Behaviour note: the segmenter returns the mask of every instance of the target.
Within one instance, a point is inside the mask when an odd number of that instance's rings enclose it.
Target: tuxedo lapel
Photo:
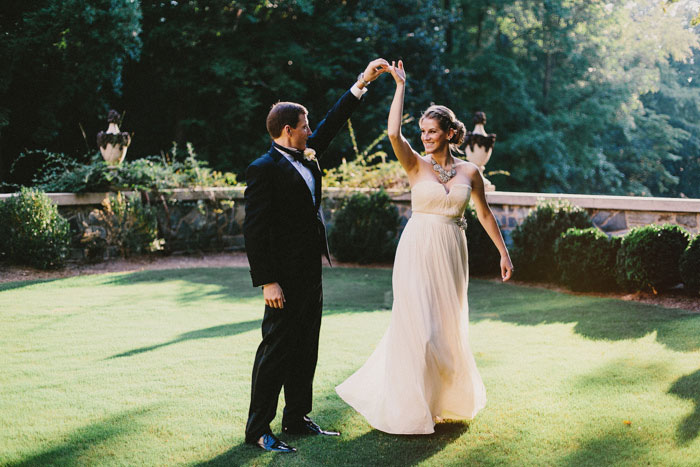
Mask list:
[[[270,155],[277,164],[277,165],[283,173],[286,178],[293,180],[292,184],[302,190],[308,198],[309,205],[313,206],[313,200],[307,184],[299,172],[286,157],[285,157],[277,150],[273,147],[270,151]],[[317,191],[320,186],[319,183],[316,183]],[[317,179],[313,169],[311,169],[314,174],[314,179]]]

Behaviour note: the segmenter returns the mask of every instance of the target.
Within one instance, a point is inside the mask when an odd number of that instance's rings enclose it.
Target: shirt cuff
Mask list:
[[[361,89],[356,85],[358,84],[353,84],[353,85],[350,90],[350,91],[357,99],[361,99],[361,98],[368,90],[366,86],[362,89]]]

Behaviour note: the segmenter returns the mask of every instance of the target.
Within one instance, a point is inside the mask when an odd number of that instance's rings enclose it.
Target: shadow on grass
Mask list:
[[[88,425],[78,429],[68,435],[66,440],[62,443],[31,455],[18,462],[6,464],[11,467],[47,465],[75,465],[84,464],[90,451],[100,444],[126,433],[136,431],[138,428],[136,419],[148,411],[141,409],[122,413]]]
[[[127,285],[139,283],[160,283],[170,281],[180,280],[196,285],[218,286],[216,290],[202,289],[188,290],[182,294],[179,301],[187,303],[215,296],[225,299],[247,299],[261,296],[260,289],[252,287],[248,269],[240,268],[189,268],[181,269],[142,271],[115,276],[105,284],[120,285]]]
[[[252,296],[260,300],[260,315],[262,319],[264,303],[259,289],[251,287],[248,270],[241,268],[196,268],[179,270],[147,271],[121,275],[112,279],[108,284],[125,285],[136,283],[156,283],[175,280],[181,280],[196,284],[219,286],[217,292],[186,293],[181,296],[181,302],[192,303],[214,294],[219,295],[230,301],[249,300]],[[373,312],[383,310],[385,292],[390,288],[390,275],[385,271],[370,271],[345,269],[336,271],[324,271],[326,279],[324,305],[324,315],[352,312]],[[243,333],[260,327],[261,319],[216,326],[187,332],[171,340],[149,346],[137,348],[108,357],[107,359],[127,357],[155,350],[164,347],[191,340],[231,336]],[[352,303],[348,303],[348,297],[352,297]]]
[[[108,357],[107,360],[118,358],[127,357],[151,351],[164,347],[191,340],[203,339],[234,336],[261,327],[261,320],[252,320],[248,321],[216,326],[211,327],[185,333],[172,340],[155,345],[138,348]]]
[[[57,279],[40,279],[36,280],[31,280],[15,282],[0,283],[0,292],[21,288],[41,283],[46,283],[55,281]]]
[[[214,458],[196,465],[204,467],[242,465],[263,457],[284,463],[299,465],[343,465],[366,466],[374,465],[391,466],[413,466],[433,456],[467,432],[469,427],[467,423],[438,423],[435,433],[428,435],[393,435],[374,430],[352,439],[325,437],[284,437],[286,441],[298,449],[298,453],[288,454],[267,453],[254,446],[243,444],[235,446],[228,451]]]
[[[574,331],[587,338],[601,340],[623,340],[643,337],[655,331],[658,342],[673,350],[688,352],[700,349],[700,314],[678,309],[668,309],[656,306],[605,298],[585,296],[573,296],[553,291],[507,284],[497,284],[474,280],[470,285],[470,321],[475,322],[482,320],[495,320],[522,325],[532,326],[555,323],[575,323]],[[500,287],[500,293],[494,293],[494,287]]]
[[[668,362],[652,362],[640,361],[633,358],[624,359],[620,358],[606,363],[589,374],[581,375],[573,379],[573,391],[593,391],[600,392],[600,398],[614,389],[619,390],[623,388],[627,391],[632,391],[636,388],[642,389],[653,383],[666,380],[670,372]]]
[[[631,428],[623,427],[619,428],[609,428],[606,433],[600,436],[582,441],[579,448],[574,452],[560,461],[557,465],[576,467],[584,465],[598,466],[603,465],[617,465],[623,463],[627,465],[647,465],[650,448],[640,435]]]
[[[681,398],[693,401],[695,405],[694,411],[685,418],[679,425],[677,429],[677,436],[679,441],[684,444],[696,439],[700,433],[700,369],[693,373],[680,378],[669,388],[669,393],[677,396]]]
[[[260,302],[260,311],[262,317],[263,307],[262,294],[259,288],[252,287],[248,268],[231,267],[233,268],[196,268],[146,271],[124,274],[111,278],[106,284],[127,285],[138,283],[158,283],[178,280],[197,285],[216,286],[216,290],[190,290],[183,292],[179,298],[182,303],[190,303],[209,297],[218,296],[229,301],[245,300],[258,298]],[[324,313],[331,313],[361,311],[377,311],[386,309],[385,298],[386,291],[391,291],[391,271],[378,269],[324,268]],[[348,301],[348,297],[352,297],[352,301]]]

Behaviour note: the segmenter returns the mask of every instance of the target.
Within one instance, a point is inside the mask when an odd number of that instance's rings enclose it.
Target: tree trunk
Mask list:
[[[546,52],[545,69],[545,73],[543,83],[543,113],[548,115],[549,108],[548,103],[548,99],[550,91],[551,83],[551,79],[553,64],[552,53]]]
[[[485,11],[482,9],[480,9],[477,22],[477,27],[476,46],[478,50],[481,46],[483,30],[483,24],[485,17]]]

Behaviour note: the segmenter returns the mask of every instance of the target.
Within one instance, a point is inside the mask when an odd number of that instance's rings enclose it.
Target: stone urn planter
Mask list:
[[[108,126],[107,131],[100,131],[97,135],[97,144],[100,149],[101,154],[108,165],[115,166],[119,165],[124,159],[129,145],[131,141],[131,136],[126,132],[120,132],[119,125],[121,118],[120,114],[116,110],[111,110],[108,114]]]
[[[486,121],[486,116],[484,112],[475,112],[473,119],[475,126],[472,131],[468,131],[465,140],[465,152],[468,160],[478,166],[483,178],[485,191],[495,191],[495,187],[484,175],[485,166],[490,159],[496,138],[496,134],[487,134],[484,128]]]

